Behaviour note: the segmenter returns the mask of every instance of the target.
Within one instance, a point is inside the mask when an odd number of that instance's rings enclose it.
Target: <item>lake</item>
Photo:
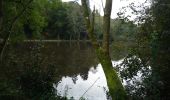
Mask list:
[[[16,43],[8,46],[4,54],[4,59],[0,67],[1,67],[0,77],[2,81],[0,83],[0,89],[2,89],[1,96],[8,99],[9,95],[16,98],[22,98],[37,99],[47,100],[47,99],[51,100],[54,98],[62,99],[66,97],[71,100],[80,100],[78,99],[85,100],[109,100],[108,89],[105,76],[102,67],[99,63],[96,57],[94,50],[89,42],[26,42],[18,44]],[[119,56],[116,61],[111,62],[116,65],[122,62],[122,58],[121,60]]]

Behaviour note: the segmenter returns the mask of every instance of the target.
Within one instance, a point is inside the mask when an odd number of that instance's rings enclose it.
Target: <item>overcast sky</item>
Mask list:
[[[112,9],[111,19],[112,18],[116,18],[117,17],[117,13],[119,12],[122,7],[125,7],[132,3],[134,3],[135,6],[138,6],[145,2],[147,0],[113,0]],[[105,4],[105,0],[88,0],[90,1],[90,6],[92,9],[95,4],[95,8],[99,10],[98,11],[102,14],[100,15],[103,15],[103,10],[101,1],[104,3],[102,4]],[[132,17],[133,20],[135,17],[135,15],[131,14],[132,10],[131,9],[127,9],[126,15],[131,15]],[[74,1],[76,0],[62,0],[63,2]],[[143,6],[148,6],[151,4],[147,3]],[[81,0],[78,0],[78,1],[81,5],[81,1],[80,3]]]

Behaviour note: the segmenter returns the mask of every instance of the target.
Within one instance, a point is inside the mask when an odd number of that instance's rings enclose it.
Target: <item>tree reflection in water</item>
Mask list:
[[[11,98],[14,99],[22,98],[27,99],[35,99],[50,100],[58,98],[59,99],[65,99],[65,97],[63,98],[59,97],[61,96],[56,96],[53,85],[53,83],[58,83],[60,79],[64,76],[68,76],[73,77],[72,79],[75,84],[76,82],[76,76],[79,75],[81,76],[83,80],[87,80],[88,76],[88,71],[90,67],[97,65],[97,61],[93,52],[95,51],[93,51],[88,43],[81,43],[81,46],[74,43],[73,42],[71,47],[69,43],[58,43],[60,44],[54,43],[40,43],[26,42],[28,43],[13,44],[8,46],[8,50],[5,53],[4,60],[1,64],[1,68],[0,81],[0,90],[4,90],[0,92],[0,98],[7,99],[7,100]]]

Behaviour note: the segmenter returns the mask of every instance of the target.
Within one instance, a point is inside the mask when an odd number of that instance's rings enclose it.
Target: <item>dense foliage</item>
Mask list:
[[[169,45],[170,39],[170,0],[151,0],[151,6],[148,8],[141,11],[134,10],[136,6],[130,5],[135,12],[134,13],[142,14],[136,19],[138,23],[131,21],[127,20],[127,18],[121,18],[111,19],[110,41],[115,41],[112,42],[111,55],[118,57],[116,60],[125,57],[124,62],[120,65],[116,67],[120,69],[123,65],[124,69],[119,71],[121,78],[126,80],[130,83],[125,86],[125,87],[128,92],[129,96],[132,100],[166,100],[170,99],[170,73],[169,75],[170,67],[170,43]],[[1,44],[1,39],[5,40],[5,39],[14,41],[15,42],[21,40],[43,39],[56,40],[79,40],[90,39],[87,35],[86,26],[83,18],[82,9],[80,5],[76,2],[61,2],[61,0],[0,0],[0,49],[4,48]],[[41,71],[38,65],[26,63],[20,64],[16,62],[9,62],[13,64],[13,67],[29,66],[31,69],[22,69],[27,71],[25,73],[21,73],[19,79],[14,79],[9,82],[13,81],[17,83],[19,81],[24,83],[20,88],[20,91],[15,90],[16,86],[11,86],[12,88],[7,89],[0,93],[11,93],[14,87],[14,93],[19,93],[29,98],[33,97],[34,93],[30,94],[32,91],[36,92],[43,91],[48,88],[51,89],[53,79],[46,75],[53,75],[52,70],[45,72]],[[103,22],[103,16],[100,15],[98,11],[95,11],[95,18],[94,32],[96,35],[98,40],[102,40],[103,38],[102,26]],[[38,82],[39,86],[37,88],[36,84],[24,84],[25,79],[33,81]],[[138,73],[142,73],[140,81],[132,81]],[[4,88],[0,88],[1,89],[6,88],[5,80],[4,83],[0,84]],[[28,86],[36,87],[30,91]],[[18,59],[12,59],[12,56],[10,56],[9,60],[14,61]],[[47,96],[52,95],[52,98],[54,94],[47,94]],[[45,82],[45,84],[39,83],[41,81]],[[35,73],[37,77],[32,77]],[[49,93],[52,93],[52,90],[49,90]],[[9,30],[11,34],[8,36]],[[38,53],[33,54],[38,56]],[[53,71],[53,66],[51,66],[51,67]],[[131,81],[134,84],[130,84]],[[36,58],[32,59],[35,60]]]
[[[138,100],[136,99],[144,100],[142,99],[149,100],[169,100],[170,96],[169,92],[170,90],[169,84],[170,82],[169,80],[170,76],[169,72],[170,60],[169,50],[170,44],[169,46],[170,38],[170,25],[169,27],[170,8],[169,4],[170,4],[169,0],[151,0],[151,7],[147,8],[142,11],[138,11],[137,13],[146,15],[144,16],[139,16],[138,19],[139,24],[138,25],[139,27],[137,33],[138,33],[136,39],[136,47],[132,48],[130,51],[130,55],[126,57],[124,62],[122,64],[126,67],[124,68],[126,69],[121,71],[123,79],[127,79],[127,77],[132,80],[136,75],[142,72],[143,73],[141,77],[142,77],[140,81],[134,81],[133,84],[134,85],[130,84],[126,87],[129,92],[130,89],[129,95],[131,95],[132,99]],[[137,9],[134,5],[133,7],[132,5],[133,9]],[[137,56],[134,58],[133,54]]]
[[[48,39],[77,40],[88,39],[86,30],[85,29],[85,25],[83,17],[82,12],[81,6],[76,2],[66,2],[64,3],[59,0],[33,0],[27,8],[24,7],[29,4],[29,0],[19,1],[21,0],[12,1],[14,0],[1,0],[3,1],[2,10],[2,15],[1,32],[0,37],[3,38],[7,35],[6,32],[15,19],[15,17],[19,17],[12,27],[12,34],[11,39],[13,40],[34,39]],[[126,22],[120,19],[115,19],[111,21],[111,40],[115,40],[113,38],[117,39],[117,38],[126,40],[126,37],[130,38],[134,38],[136,27],[132,22]],[[95,16],[95,32],[98,38],[98,39],[102,39],[102,30],[101,32],[103,22],[102,21],[102,15],[101,17],[97,10]],[[19,16],[23,9],[27,9],[21,14],[23,15]]]

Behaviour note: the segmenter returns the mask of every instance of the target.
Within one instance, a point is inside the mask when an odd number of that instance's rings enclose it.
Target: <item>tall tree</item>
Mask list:
[[[81,0],[82,4],[82,6],[84,13],[84,18],[86,22],[86,26],[88,33],[88,35],[90,39],[92,44],[95,49],[97,56],[103,68],[107,81],[107,83],[109,88],[109,92],[112,98],[112,100],[124,100],[128,97],[127,96],[120,80],[114,68],[113,67],[109,53],[109,42],[110,24],[110,18],[112,6],[112,0],[106,0],[106,2],[104,10],[103,27],[103,46],[100,46],[94,33],[94,19],[95,21],[94,13],[95,11],[91,14],[88,7],[88,0]],[[92,19],[91,17],[92,14]]]

